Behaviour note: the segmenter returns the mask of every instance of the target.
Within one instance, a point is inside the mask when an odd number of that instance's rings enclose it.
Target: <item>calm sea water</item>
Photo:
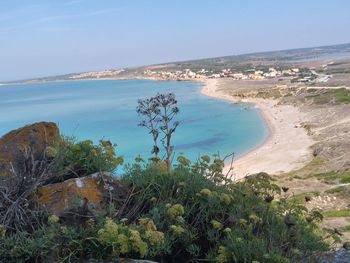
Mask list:
[[[323,61],[328,61],[340,59],[350,58],[350,52],[336,52],[334,53],[329,53],[318,55],[312,56],[308,58],[303,59],[299,59],[291,60],[291,62],[304,62]]]
[[[174,136],[175,154],[184,153],[193,160],[204,154],[213,154],[219,152],[221,156],[235,151],[236,156],[245,153],[263,142],[269,134],[268,128],[259,111],[250,105],[247,110],[247,104],[232,104],[228,102],[207,97],[200,93],[201,84],[192,82],[181,82],[171,81],[167,82],[143,80],[100,80],[98,81],[72,81],[6,86],[0,86],[0,136],[13,129],[38,121],[52,121],[58,123],[61,133],[65,135],[74,136],[79,140],[90,139],[97,142],[102,138],[108,139],[117,144],[117,152],[125,157],[127,162],[132,162],[139,153],[145,157],[150,157],[151,139],[146,130],[137,125],[140,120],[135,110],[138,98],[147,98],[154,95],[158,92],[175,92],[180,109],[178,119],[182,122]]]

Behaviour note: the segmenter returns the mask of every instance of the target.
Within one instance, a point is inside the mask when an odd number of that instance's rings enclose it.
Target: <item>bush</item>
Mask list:
[[[113,172],[117,167],[123,163],[123,158],[116,156],[114,145],[109,140],[100,140],[99,145],[94,145],[92,141],[88,140],[77,142],[72,138],[65,137],[56,143],[55,147],[47,149],[48,155],[52,157],[55,165],[55,173],[62,179],[66,179],[72,177],[77,177],[86,176],[96,172]]]
[[[304,262],[316,251],[326,249],[327,245],[323,242],[316,223],[322,217],[315,211],[307,212],[306,208],[288,200],[286,194],[280,195],[280,188],[273,183],[268,175],[263,173],[248,177],[245,181],[234,183],[224,177],[221,172],[223,165],[222,160],[214,159],[211,163],[209,157],[205,156],[197,163],[193,165],[183,156],[179,159],[179,163],[169,174],[165,162],[143,164],[142,159],[127,168],[127,173],[121,180],[133,190],[125,203],[128,213],[123,215],[115,214],[114,218],[100,218],[89,220],[81,227],[60,225],[56,216],[49,217],[47,225],[30,234],[22,232],[10,235],[2,235],[0,242],[0,259],[6,262],[22,262],[33,260],[40,262],[73,262],[77,260],[90,258],[108,260],[125,257],[153,259],[162,262],[185,262],[189,260],[203,260],[222,263],[229,262]],[[280,200],[273,201],[278,195]]]
[[[278,201],[273,201],[274,197],[280,194],[280,188],[273,183],[268,175],[263,173],[251,176],[244,182],[234,183],[225,179],[220,172],[221,163],[216,159],[211,164],[206,156],[198,163],[192,166],[185,160],[180,158],[181,163],[168,175],[161,166],[153,164],[142,167],[139,163],[130,168],[127,175],[122,178],[123,182],[135,188],[136,193],[133,197],[135,202],[143,204],[138,215],[133,217],[147,217],[153,220],[160,231],[164,232],[168,248],[168,252],[152,258],[164,262],[185,262],[190,259],[205,260],[212,262],[251,262],[255,260],[261,262],[295,262],[306,261],[314,251],[327,248],[319,234],[316,222],[320,219],[321,215],[314,211],[308,212],[305,207],[289,201],[283,194]]]
[[[76,262],[80,259],[92,258],[100,260],[108,260],[117,259],[121,256],[143,258],[146,256],[153,257],[162,253],[164,245],[164,234],[157,229],[153,221],[147,218],[143,218],[139,219],[138,224],[127,225],[115,221],[110,218],[105,218],[98,225],[92,220],[88,221],[85,226],[76,227],[60,225],[57,221],[53,222],[31,234],[22,232],[6,237],[0,238],[0,258],[1,262],[26,262],[32,260],[36,262]]]

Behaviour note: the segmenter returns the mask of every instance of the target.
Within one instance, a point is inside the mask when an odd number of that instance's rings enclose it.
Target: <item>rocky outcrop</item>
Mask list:
[[[118,180],[108,174],[102,173],[97,173],[85,177],[69,179],[63,182],[47,185],[40,188],[37,190],[39,204],[51,214],[57,215],[63,220],[67,222],[75,222],[80,221],[79,217],[89,218],[101,213],[105,214],[108,208],[108,204],[111,198],[115,199],[124,200],[128,192],[127,187]]]
[[[100,213],[105,214],[107,210],[110,201],[116,204],[120,201],[124,200],[127,195],[128,189],[115,178],[111,175],[106,173],[97,173],[89,176],[69,179],[62,182],[56,178],[55,171],[49,167],[51,159],[43,158],[44,154],[60,137],[59,130],[56,124],[51,122],[38,122],[12,131],[0,138],[0,184],[5,184],[9,187],[20,187],[21,184],[28,186],[27,193],[31,201],[39,202],[40,208],[51,214],[59,216],[61,220],[70,223],[78,223],[87,218],[91,218]],[[15,173],[10,172],[13,166]]]
[[[23,152],[30,152],[37,160],[42,155],[47,146],[52,146],[55,140],[59,135],[59,130],[56,124],[51,122],[38,122],[12,131],[0,138],[0,176],[6,176],[10,174],[11,164],[16,168],[19,164],[23,156]]]

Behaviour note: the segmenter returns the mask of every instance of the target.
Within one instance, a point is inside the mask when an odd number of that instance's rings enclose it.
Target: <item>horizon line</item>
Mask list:
[[[263,51],[256,51],[231,55],[227,55],[210,57],[195,58],[191,59],[172,61],[155,63],[149,64],[145,64],[133,66],[120,67],[106,68],[94,70],[85,70],[74,72],[61,73],[57,73],[57,75],[53,75],[37,77],[33,77],[22,79],[9,80],[5,81],[0,81],[0,85],[2,84],[27,81],[39,79],[43,79],[53,77],[57,77],[74,74],[79,74],[89,72],[97,72],[105,70],[126,69],[133,69],[152,66],[172,64],[175,63],[189,62],[196,61],[211,59],[227,58],[232,57],[245,56],[249,55],[269,53],[278,52],[298,50],[317,48],[325,48],[335,46],[350,45],[350,41],[345,43],[331,44],[318,46],[298,47],[291,48],[285,49],[267,50]]]

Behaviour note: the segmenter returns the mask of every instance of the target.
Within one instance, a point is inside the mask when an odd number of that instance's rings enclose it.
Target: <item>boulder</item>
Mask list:
[[[52,122],[38,122],[12,131],[6,134],[0,138],[0,176],[6,176],[10,174],[11,164],[16,168],[21,161],[24,151],[29,151],[33,154],[34,158],[40,158],[46,148],[53,145],[55,139],[59,137],[59,130],[56,124]]]
[[[117,200],[122,201],[126,198],[128,191],[127,187],[114,177],[106,173],[96,173],[85,177],[69,179],[60,183],[56,183],[40,187],[37,192],[37,194],[39,205],[51,214],[58,216],[64,221],[69,223],[73,223],[80,221],[79,217],[89,218],[94,217],[98,214],[104,214],[107,212],[109,200],[110,201],[112,197],[114,202]]]

